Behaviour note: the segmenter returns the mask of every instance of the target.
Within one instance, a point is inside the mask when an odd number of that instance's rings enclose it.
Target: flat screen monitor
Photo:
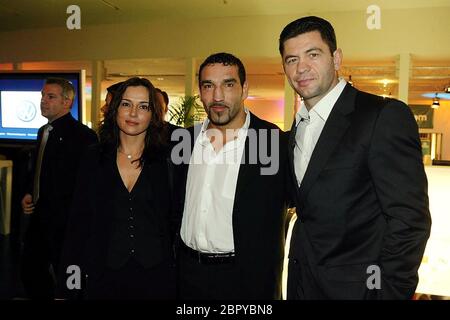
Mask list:
[[[84,101],[83,91],[85,76],[84,70],[79,70],[75,71],[0,71],[0,142],[31,142],[37,140],[37,133],[39,128],[49,121],[41,115],[40,107],[41,91],[46,79],[56,77],[67,79],[72,83],[75,89],[75,96],[71,110],[71,113],[75,119],[81,121],[82,117],[82,108]]]

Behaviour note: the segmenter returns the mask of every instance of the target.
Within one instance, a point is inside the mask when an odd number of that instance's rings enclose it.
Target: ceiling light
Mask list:
[[[438,99],[434,99],[432,105],[430,106],[434,109],[435,109],[439,108],[440,104],[440,103]]]
[[[438,95],[436,92],[436,95],[431,105],[432,108],[435,109],[439,108],[440,104],[439,99],[437,96]]]
[[[450,100],[450,91],[449,93],[443,92],[438,92],[436,97],[436,92],[427,92],[429,93],[422,94],[422,96],[428,98],[433,99],[437,97],[437,98],[446,100]]]

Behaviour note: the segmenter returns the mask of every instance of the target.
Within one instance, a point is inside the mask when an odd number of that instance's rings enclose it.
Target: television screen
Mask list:
[[[0,71],[0,141],[33,141],[37,139],[37,133],[39,128],[48,122],[46,118],[41,115],[40,106],[41,92],[46,78],[55,77],[65,78],[71,82],[75,88],[75,96],[71,111],[74,118],[80,121],[83,102],[84,71]]]

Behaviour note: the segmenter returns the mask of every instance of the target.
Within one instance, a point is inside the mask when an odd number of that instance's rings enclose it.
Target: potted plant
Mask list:
[[[194,125],[195,122],[202,121],[206,116],[205,112],[203,108],[197,101],[199,95],[190,96],[188,95],[181,98],[177,104],[171,105],[171,108],[169,108],[170,122],[179,126],[188,127]]]

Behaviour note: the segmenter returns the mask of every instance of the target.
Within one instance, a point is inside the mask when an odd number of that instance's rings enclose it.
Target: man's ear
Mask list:
[[[343,53],[342,55],[342,50],[339,48],[338,48],[334,51],[333,55],[333,59],[334,65],[335,70],[338,71],[340,68],[342,63]]]
[[[247,81],[245,81],[242,87],[243,88],[242,99],[243,100],[245,100],[248,96],[248,85]]]
[[[73,104],[73,100],[68,98],[64,98],[64,106],[65,108],[70,110]]]

